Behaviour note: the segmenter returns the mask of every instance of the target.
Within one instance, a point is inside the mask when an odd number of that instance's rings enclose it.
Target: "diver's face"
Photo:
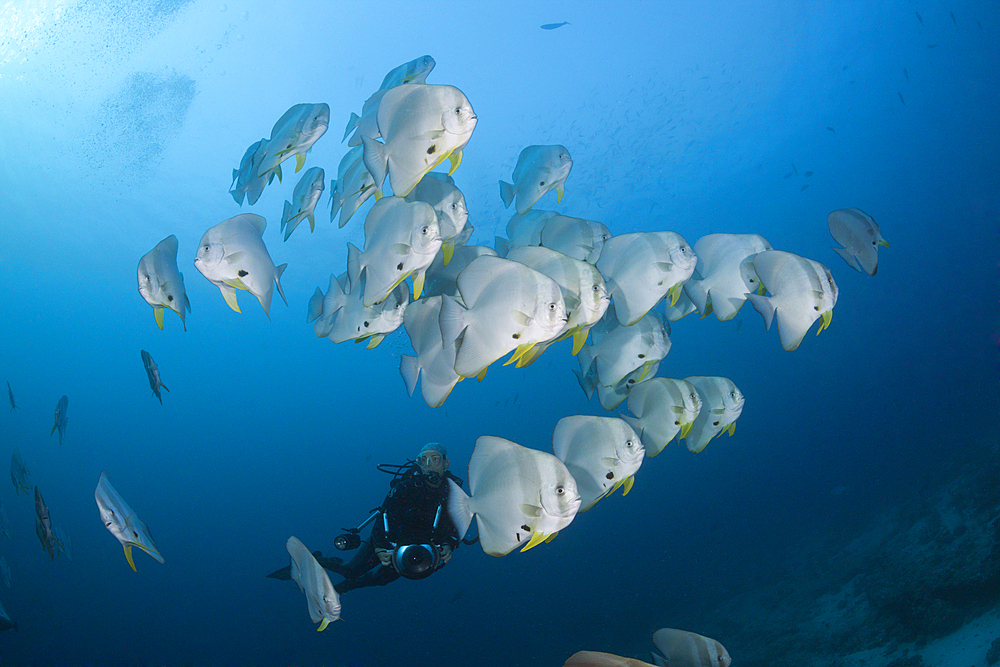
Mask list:
[[[448,467],[448,460],[442,457],[440,453],[432,450],[427,450],[420,455],[417,461],[423,475],[434,472],[441,476]]]

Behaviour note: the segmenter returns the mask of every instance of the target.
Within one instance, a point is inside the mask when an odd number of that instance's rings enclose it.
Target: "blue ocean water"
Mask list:
[[[0,600],[20,630],[0,634],[0,664],[560,665],[574,651],[591,648],[646,659],[654,629],[675,626],[718,638],[741,665],[731,622],[713,610],[782,574],[784,559],[816,536],[847,534],[939,478],[949,462],[975,460],[996,467],[983,443],[996,442],[1000,414],[998,288],[1000,253],[1000,12],[995,2],[512,2],[485,4],[374,2],[130,2],[34,0],[0,5],[0,380],[9,381],[21,410],[0,409],[0,462],[17,447],[73,549],[50,562],[35,539],[33,501],[0,486],[13,537],[0,543],[13,577]],[[527,368],[492,366],[483,382],[462,381],[440,409],[407,395],[397,367],[410,345],[401,329],[375,349],[317,339],[304,317],[309,295],[346,267],[346,241],[362,246],[365,206],[340,230],[320,211],[313,234],[303,225],[284,243],[277,224],[299,174],[269,185],[256,205],[237,206],[227,191],[242,154],[293,104],[327,102],[331,125],[306,158],[332,176],[345,150],[340,131],[391,68],[426,53],[438,62],[427,82],[457,85],[471,101],[479,120],[454,179],[468,201],[473,244],[491,245],[510,219],[497,190],[525,145],[563,143],[575,160],[561,203],[548,193],[535,207],[603,222],[615,233],[674,230],[692,243],[709,232],[759,233],[774,246],[827,264],[841,288],[831,327],[788,353],[748,305],[729,323],[691,315],[675,323],[662,376],[723,375],[737,383],[747,400],[733,437],[714,441],[698,456],[674,446],[643,464],[630,495],[605,499],[545,545],[498,559],[466,546],[434,577],[345,593],[342,622],[317,634],[298,589],[263,576],[288,562],[284,544],[290,534],[328,555],[334,535],[364,519],[388,489],[377,463],[404,463],[427,440],[441,441],[463,479],[478,435],[496,435],[548,452],[555,422],[570,414],[612,415],[580,391],[568,343],[557,344]],[[268,219],[264,240],[276,264],[288,263],[269,320],[252,296],[241,291],[236,314],[192,264],[203,231],[248,210]],[[136,287],[137,260],[170,233],[179,239],[178,261],[192,306],[185,332],[172,312],[161,332]],[[166,563],[135,551],[135,574],[99,519],[92,493],[103,470],[149,527]],[[825,216],[847,206],[871,213],[889,242],[874,278],[852,270],[833,251]],[[162,405],[150,396],[139,349],[150,351],[167,386]],[[70,398],[64,443],[49,435],[53,408],[64,393]]]

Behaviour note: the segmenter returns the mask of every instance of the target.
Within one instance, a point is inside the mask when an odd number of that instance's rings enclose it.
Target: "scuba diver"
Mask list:
[[[400,466],[380,465],[378,469],[393,475],[389,492],[382,503],[361,525],[335,537],[334,544],[338,550],[360,549],[348,563],[337,557],[323,557],[318,551],[314,555],[323,567],[345,578],[333,587],[340,594],[352,589],[369,586],[383,586],[399,578],[422,579],[443,567],[451,558],[460,541],[457,530],[448,512],[449,478],[461,487],[463,481],[448,471],[450,465],[445,447],[439,443],[431,442],[422,447],[415,461]],[[290,579],[290,567],[286,567],[267,576],[279,579]],[[372,528],[369,538],[362,540],[359,532],[371,522]]]

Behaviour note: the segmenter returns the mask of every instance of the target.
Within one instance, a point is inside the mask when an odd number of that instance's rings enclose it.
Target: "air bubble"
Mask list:
[[[220,12],[226,12],[227,10],[227,5],[223,4],[220,7]]]
[[[241,14],[241,19],[246,22],[249,18],[249,12],[244,10]]]

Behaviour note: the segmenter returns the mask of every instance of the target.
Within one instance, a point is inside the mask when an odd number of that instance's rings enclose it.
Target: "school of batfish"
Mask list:
[[[318,287],[305,308],[316,335],[336,342],[366,341],[371,349],[402,325],[415,353],[400,355],[400,373],[410,397],[419,383],[426,405],[440,407],[457,383],[466,378],[484,379],[489,366],[509,354],[505,365],[528,366],[555,343],[565,339],[579,362],[578,380],[589,400],[596,390],[601,405],[610,412],[626,401],[631,415],[608,417],[576,415],[560,419],[552,435],[552,453],[534,450],[494,435],[479,436],[468,466],[470,496],[451,481],[449,513],[463,536],[475,517],[482,550],[497,557],[549,541],[583,512],[620,487],[627,493],[645,456],[656,456],[675,438],[697,453],[722,432],[732,435],[745,402],[742,393],[728,377],[657,378],[658,366],[671,350],[671,323],[693,312],[731,321],[748,299],[769,330],[776,321],[782,348],[794,351],[817,319],[819,332],[830,325],[839,290],[828,267],[817,261],[774,248],[760,234],[708,234],[692,244],[673,231],[613,234],[603,223],[533,208],[552,189],[559,203],[574,163],[565,145],[526,146],[519,155],[509,182],[499,180],[501,202],[516,211],[492,247],[467,244],[473,232],[465,197],[452,178],[478,121],[470,102],[458,87],[425,83],[436,62],[425,56],[394,68],[346,125],[348,147],[330,184],[331,220],[343,227],[368,198],[376,199],[364,219],[364,249],[349,244],[346,270],[331,276],[325,295]],[[219,288],[227,304],[238,313],[237,290],[253,293],[269,316],[274,287],[287,305],[280,279],[287,265],[275,266],[264,242],[265,218],[246,212],[213,225],[203,234],[193,263],[200,273]],[[274,178],[282,179],[282,163],[294,156],[296,174],[305,164],[308,152],[329,128],[328,104],[295,104],[274,123],[270,136],[250,144],[233,175],[231,194],[237,203],[254,205]],[[164,309],[177,313],[183,325],[190,305],[177,263],[178,239],[170,234],[139,260],[138,288],[162,330]],[[879,245],[888,246],[875,220],[857,208],[832,211],[827,221],[839,255],[854,269],[876,275]],[[312,620],[323,628],[340,617],[341,604],[327,574],[301,542],[292,536],[287,543],[296,582],[306,595]],[[131,568],[133,545],[164,562],[147,529],[103,474],[95,496],[106,528],[123,544]],[[280,227],[286,241],[304,219],[315,229],[315,209],[325,188],[325,170],[313,166],[305,172],[283,210]],[[675,630],[660,630],[657,643],[665,654],[711,652],[715,665],[729,665],[729,654],[714,640]],[[67,547],[35,486],[38,536],[49,556]],[[15,449],[10,474],[17,492],[32,489],[27,468]],[[144,349],[141,354],[153,394],[162,401],[159,368]],[[56,407],[54,430],[65,435],[67,398]],[[674,658],[669,664],[711,664]],[[448,160],[448,174],[432,170]]]

